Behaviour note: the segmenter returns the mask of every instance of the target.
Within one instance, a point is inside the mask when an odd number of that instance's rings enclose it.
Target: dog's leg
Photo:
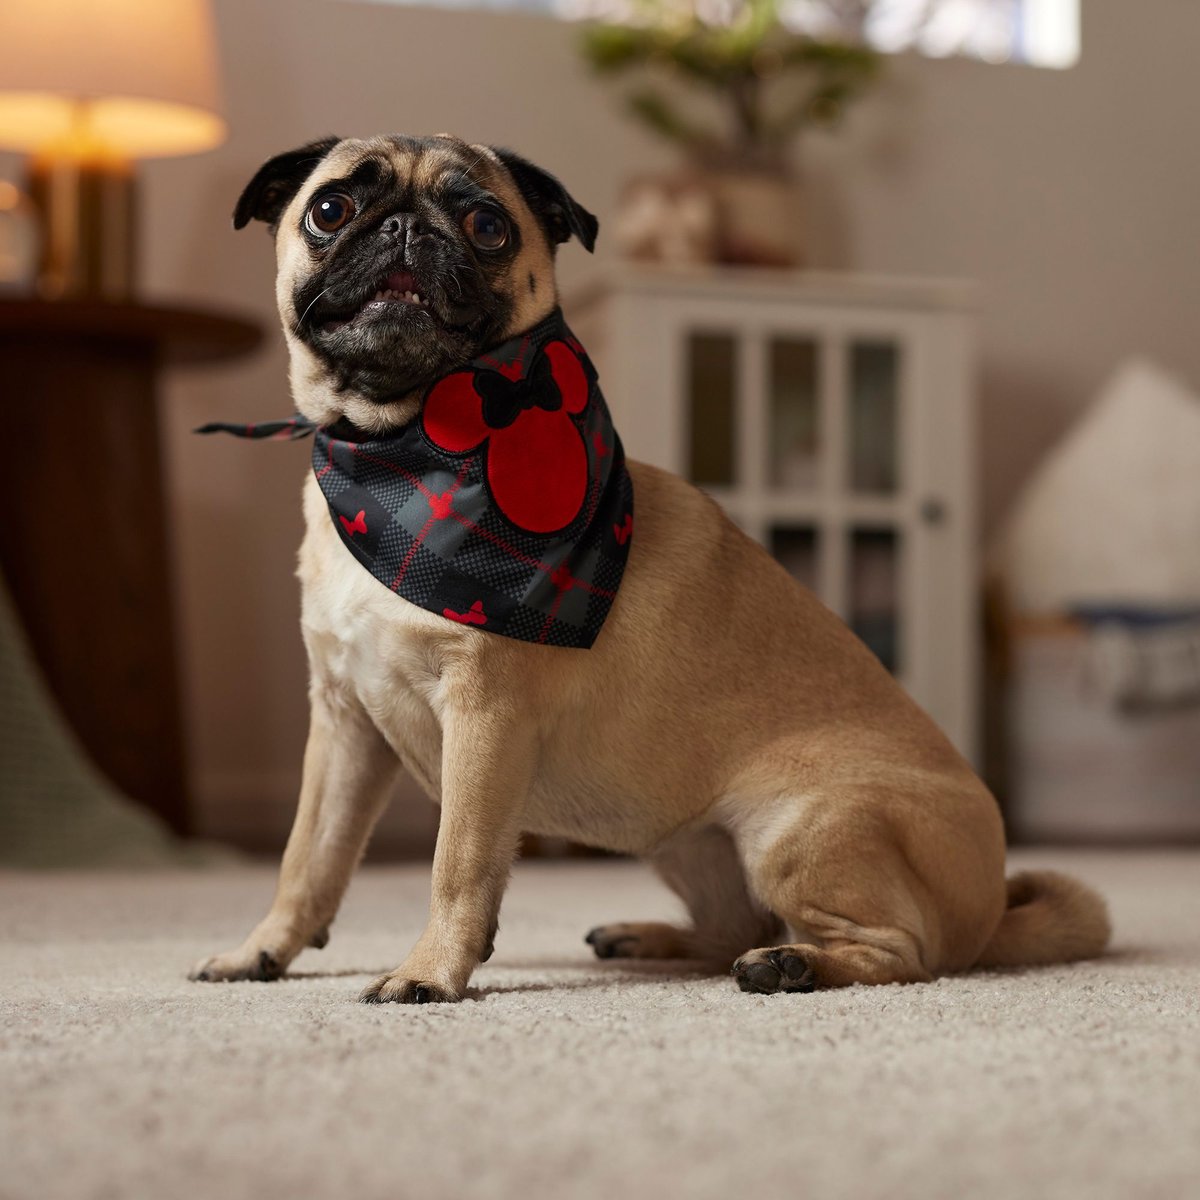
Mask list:
[[[353,871],[396,782],[400,763],[361,707],[336,693],[314,687],[309,735],[305,754],[299,806],[283,858],[277,891],[269,913],[238,949],[201,961],[189,978],[207,981],[276,980],[306,945],[322,946]]]
[[[496,930],[500,903],[517,846],[525,800],[532,774],[535,746],[531,729],[510,711],[487,711],[462,702],[450,704],[443,730],[441,817],[433,865],[430,922],[401,966],[372,982],[359,997],[364,1002],[428,1003],[461,1000],[474,967],[489,955]]]
[[[724,970],[744,947],[779,935],[781,923],[749,894],[743,867],[730,836],[723,830],[711,827],[678,835],[650,859],[659,876],[684,900],[693,924],[686,928],[664,923],[616,923],[595,928],[585,937],[599,958],[692,959]]]
[[[749,867],[754,888],[795,933],[795,940],[787,944],[762,944],[741,954],[731,969],[741,990],[758,993],[807,992],[819,987],[930,981],[933,976],[926,959],[941,935],[925,889],[885,821],[849,807],[839,798],[783,836]]]

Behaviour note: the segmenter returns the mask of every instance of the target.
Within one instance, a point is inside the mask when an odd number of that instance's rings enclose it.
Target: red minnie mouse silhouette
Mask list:
[[[487,481],[492,498],[504,515],[517,526],[532,533],[550,533],[570,525],[582,507],[588,485],[588,458],[581,430],[571,418],[584,410],[590,389],[580,358],[563,341],[551,341],[538,356],[528,378],[515,381],[489,369],[453,373],[435,385],[425,400],[422,416],[424,431],[431,443],[452,454],[468,453],[486,445]]]

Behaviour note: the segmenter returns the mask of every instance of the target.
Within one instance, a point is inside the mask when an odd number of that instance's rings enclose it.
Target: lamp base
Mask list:
[[[130,299],[135,286],[136,180],[132,164],[120,161],[88,161],[46,155],[30,159],[27,189],[40,215],[43,233],[37,288],[45,299],[88,297],[115,300]]]

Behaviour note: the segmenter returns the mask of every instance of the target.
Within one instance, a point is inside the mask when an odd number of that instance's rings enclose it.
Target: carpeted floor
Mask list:
[[[0,1195],[7,1200],[317,1197],[341,1200],[711,1197],[1048,1198],[1200,1196],[1200,853],[1037,852],[1014,856],[1016,863],[1066,866],[1108,893],[1118,929],[1114,953],[1096,964],[949,978],[934,984],[758,998],[674,966],[632,967],[594,961],[580,938],[594,923],[672,913],[676,902],[639,866],[615,863],[520,866],[505,904],[495,959],[478,972],[473,998],[457,1006],[357,1006],[352,999],[371,975],[395,965],[419,930],[428,891],[423,868],[365,870],[357,880],[326,950],[303,955],[294,977],[276,984],[189,985],[183,973],[197,957],[237,942],[270,898],[272,870],[122,875],[6,875],[0,881]]]

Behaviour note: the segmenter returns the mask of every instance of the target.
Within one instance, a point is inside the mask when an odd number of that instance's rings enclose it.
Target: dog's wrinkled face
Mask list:
[[[277,302],[291,356],[291,377],[296,403],[306,415],[324,425],[344,416],[366,432],[377,433],[412,419],[423,391],[435,380],[547,315],[557,303],[553,266],[555,246],[575,234],[591,251],[597,228],[596,219],[572,199],[554,177],[508,151],[475,145],[445,135],[431,138],[392,136],[363,140],[326,139],[278,156],[265,164],[243,192],[233,218],[238,229],[254,218],[267,222],[277,235]]]

